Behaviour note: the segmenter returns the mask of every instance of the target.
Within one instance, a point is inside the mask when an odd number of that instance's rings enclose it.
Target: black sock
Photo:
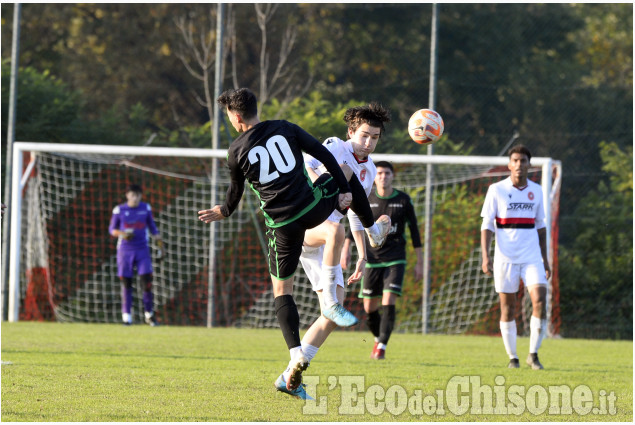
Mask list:
[[[381,323],[380,328],[379,343],[387,344],[393,329],[395,320],[395,305],[383,305],[382,308]]]
[[[292,295],[284,295],[274,298],[274,304],[277,318],[284,338],[289,349],[300,346],[301,344],[299,333],[299,324],[300,320],[298,310]]]
[[[372,333],[375,337],[379,337],[380,333],[380,329],[381,317],[379,311],[375,310],[375,311],[367,313],[367,320],[366,322],[368,327]]]
[[[357,214],[364,228],[370,228],[375,222],[371,208],[369,204],[367,195],[363,187],[359,181],[356,175],[353,175],[349,181],[349,185],[351,189],[352,198],[352,202],[350,206],[351,210]]]

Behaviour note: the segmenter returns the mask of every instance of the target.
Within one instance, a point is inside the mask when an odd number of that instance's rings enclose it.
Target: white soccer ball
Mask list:
[[[443,134],[444,130],[444,122],[441,116],[436,111],[429,109],[420,109],[413,114],[409,119],[408,130],[409,134],[413,141],[419,144],[429,144],[437,142]]]

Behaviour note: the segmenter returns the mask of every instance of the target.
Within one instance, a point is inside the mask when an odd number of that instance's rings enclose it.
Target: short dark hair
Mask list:
[[[394,174],[394,169],[393,164],[387,161],[379,161],[374,163],[377,169],[378,168],[380,167],[385,168],[389,168]]]
[[[139,193],[139,194],[143,193],[142,188],[140,185],[136,184],[129,184],[126,188],[126,192],[124,193],[132,192]]]
[[[521,144],[511,147],[508,151],[508,155],[511,159],[512,154],[517,153],[526,155],[529,161],[530,161],[532,156],[530,150],[525,146]]]
[[[383,134],[385,129],[384,124],[385,123],[391,122],[390,111],[377,102],[372,102],[365,106],[361,106],[349,108],[345,113],[344,120],[347,124],[349,129],[355,132],[364,122],[370,126],[380,128],[380,134]]]
[[[241,88],[237,89],[230,89],[225,91],[218,97],[217,102],[220,106],[224,107],[233,112],[240,114],[243,118],[248,119],[257,116],[257,99],[254,93],[250,90],[246,88]]]

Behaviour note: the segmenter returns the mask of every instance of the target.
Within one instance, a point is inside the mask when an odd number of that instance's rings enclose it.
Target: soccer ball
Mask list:
[[[429,144],[437,142],[441,137],[444,131],[444,122],[441,116],[436,111],[429,109],[420,109],[413,114],[409,119],[408,130],[410,136],[417,144]]]

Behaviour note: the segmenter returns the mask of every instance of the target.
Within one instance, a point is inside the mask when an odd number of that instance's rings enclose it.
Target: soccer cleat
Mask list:
[[[305,386],[303,383],[294,390],[287,389],[287,384],[284,379],[282,373],[277,379],[274,385],[277,390],[283,392],[300,399],[307,400],[315,400],[306,393]]]
[[[537,353],[529,353],[528,358],[527,356],[526,363],[534,370],[540,370],[544,369],[538,358],[538,357]]]
[[[385,349],[383,349],[376,347],[371,355],[371,359],[381,360],[385,359]]]
[[[288,366],[288,370],[290,370],[289,380],[286,384],[286,388],[291,391],[295,390],[301,386],[302,380],[302,372],[308,368],[309,364],[309,360],[302,354],[290,361]]]
[[[128,326],[132,325],[132,315],[129,313],[122,313],[122,319],[123,325]]]
[[[519,368],[519,361],[517,358],[513,358],[509,360],[508,368]]]
[[[145,323],[149,324],[151,326],[158,326],[159,324],[157,320],[154,312],[146,312],[144,313],[145,319]]]
[[[368,235],[371,247],[376,248],[383,246],[387,235],[391,228],[391,218],[387,215],[382,215],[377,219],[376,224],[379,229],[379,234],[374,234],[369,231],[369,229],[365,229]]]
[[[378,343],[379,342],[375,341],[374,344],[373,348],[371,352],[370,358],[373,359],[375,358],[375,353],[377,349]]]
[[[358,323],[358,319],[349,311],[340,304],[336,303],[322,312],[325,317],[335,323],[339,326],[344,327],[349,327],[354,325]]]

